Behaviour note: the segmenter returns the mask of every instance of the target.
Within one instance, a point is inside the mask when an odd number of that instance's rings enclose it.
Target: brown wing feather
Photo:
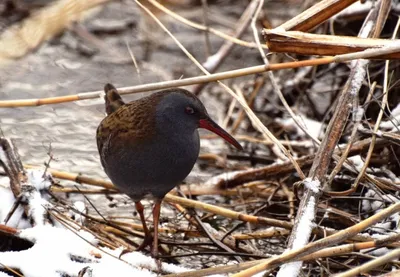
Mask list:
[[[148,97],[137,100],[121,106],[115,111],[111,113],[102,121],[97,129],[97,143],[99,152],[102,158],[107,156],[111,150],[113,152],[114,147],[123,146],[133,143],[137,144],[151,137],[155,134],[155,115],[154,117],[155,108],[160,97],[156,95],[153,97]]]

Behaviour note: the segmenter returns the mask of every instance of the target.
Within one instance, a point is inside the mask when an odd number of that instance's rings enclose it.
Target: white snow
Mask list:
[[[71,211],[71,213],[70,215],[78,224],[83,225],[83,224],[85,221],[86,217],[83,215],[81,214],[86,214],[87,212],[87,208],[84,202],[82,201],[75,201],[73,205],[74,207],[78,212]]]
[[[398,104],[391,112],[391,116],[390,120],[384,121],[381,122],[380,127],[381,128],[385,129],[394,130],[400,125],[400,104]]]
[[[359,35],[360,38],[368,38],[368,36],[371,30],[374,25],[374,22],[371,20],[369,20],[365,25],[363,29],[362,28],[362,32]]]
[[[204,62],[203,67],[207,68],[208,69],[212,68],[216,65],[220,58],[220,55],[216,54],[213,55],[207,58],[206,62]]]
[[[297,120],[302,123],[303,126],[313,138],[318,138],[318,137],[322,130],[323,126],[320,122],[310,119],[303,115],[297,115]],[[296,124],[292,117],[284,119],[277,119],[275,120],[279,123],[289,131],[293,130],[296,134],[297,136],[301,137],[305,137],[306,135],[300,127]]]
[[[400,102],[393,110],[392,108],[391,115],[394,116],[400,116]]]
[[[296,235],[292,245],[293,250],[301,248],[305,246],[308,242],[312,230],[314,226],[315,208],[315,199],[312,195],[308,202],[304,212],[301,217],[296,230]],[[276,277],[283,277],[298,276],[302,265],[302,261],[297,261],[282,265]]]
[[[303,214],[299,222],[295,239],[294,238],[292,249],[297,249],[305,246],[308,242],[312,230],[314,226],[314,222],[313,224],[315,213],[315,197],[311,196]]]
[[[374,190],[370,189],[364,194],[365,199],[362,202],[362,212],[370,212],[374,214],[378,213],[383,209],[389,204],[396,203],[400,201],[395,195],[391,194],[384,194],[378,195]],[[374,225],[367,229],[368,232],[373,232],[373,236],[382,235],[386,236],[392,234],[396,233],[400,221],[400,217],[399,213],[395,213],[390,216],[384,220]],[[370,198],[377,199],[372,201]]]
[[[48,189],[52,184],[50,181],[50,177],[51,175],[43,169],[28,169],[26,171],[28,179],[28,183],[32,186],[34,186],[37,190],[41,190]]]
[[[351,82],[349,92],[350,90],[350,94],[355,95],[358,93],[361,87],[366,75],[366,71],[369,60],[361,59],[357,60],[353,60],[351,63],[351,68],[357,67],[357,69]]]
[[[3,161],[4,164],[8,164],[8,159],[3,149],[0,147],[0,160]]]
[[[300,261],[295,261],[297,262],[293,262],[287,263],[282,265],[277,275],[277,277],[288,277],[292,276],[294,277],[299,275],[301,267],[302,267],[302,262]]]
[[[43,225],[45,221],[45,215],[47,211],[51,206],[49,202],[42,198],[40,192],[36,191],[33,191],[31,195],[29,202],[29,214],[37,225]]]
[[[364,116],[365,110],[360,106],[356,107],[353,108],[352,119],[353,121],[357,122],[361,121],[363,116]]]
[[[318,193],[318,192],[320,189],[321,185],[319,180],[313,180],[310,178],[305,178],[303,182],[305,186],[306,187],[310,190],[314,192],[314,193]]]
[[[350,85],[351,85],[350,89],[349,89],[351,94],[356,96],[360,89],[365,78],[366,74],[367,65],[369,64],[369,60],[363,59],[357,59],[359,60],[354,60],[350,62],[352,69],[356,67],[356,71]],[[361,34],[358,36],[361,38],[367,38],[373,26],[374,25],[372,21],[368,21],[365,25],[365,26],[362,30]]]
[[[15,200],[14,196],[10,189],[5,187],[0,186],[0,193],[1,197],[0,206],[0,221],[3,225],[6,217],[10,211],[14,204]],[[26,219],[22,219],[22,215],[24,211],[22,207],[20,205],[15,211],[7,223],[7,226],[20,229],[27,228],[31,225],[30,224]]]
[[[33,169],[29,169],[27,172],[27,184],[34,187],[33,191],[27,188],[26,192],[22,187],[23,192],[29,201],[29,212],[36,224],[43,224],[46,211],[51,205],[47,200],[43,198],[39,190],[48,189],[51,184],[50,180],[51,176],[47,173],[43,179],[44,172],[43,170]],[[4,187],[0,186],[0,193],[1,197],[0,206],[0,222],[4,223],[6,217],[13,206],[15,201],[14,196],[9,187]],[[31,227],[29,221],[21,218],[24,211],[20,204],[7,223],[8,226],[20,229]]]
[[[221,181],[228,181],[234,178],[236,175],[237,174],[244,172],[245,171],[231,171],[233,172],[228,172],[220,174],[209,179],[205,182],[205,185],[212,185],[220,182]]]
[[[348,157],[348,161],[349,159],[354,165],[358,171],[362,171],[360,170],[362,169],[364,165],[364,161],[362,159],[360,155],[355,155],[357,156]]]
[[[139,252],[133,252],[122,255],[122,260],[117,259],[123,250],[121,249],[112,250],[108,248],[96,248],[98,241],[93,235],[88,232],[81,230],[77,232],[67,229],[58,228],[48,225],[40,225],[20,231],[19,237],[34,242],[34,246],[26,250],[18,251],[0,252],[0,259],[1,263],[10,267],[19,269],[26,277],[49,277],[62,276],[62,274],[67,274],[73,276],[77,276],[80,271],[86,267],[90,269],[82,276],[103,277],[114,276],[117,271],[119,276],[158,276],[148,269],[157,270],[156,264],[153,258],[144,255]],[[188,271],[188,269],[174,265],[163,263],[162,268],[168,272],[175,273]]]

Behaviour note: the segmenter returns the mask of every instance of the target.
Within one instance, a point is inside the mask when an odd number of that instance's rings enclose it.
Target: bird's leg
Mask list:
[[[145,219],[144,212],[144,208],[140,201],[136,201],[135,204],[136,209],[139,214],[142,224],[145,235],[144,240],[140,246],[138,247],[136,251],[140,251],[144,249],[146,246],[150,245],[152,240],[152,236],[147,226]]]
[[[153,210],[153,214],[154,232],[154,236],[152,252],[152,256],[155,258],[159,257],[158,256],[158,229],[160,213],[161,205],[162,200],[158,199],[156,201],[155,199],[155,204]]]
[[[153,247],[151,253],[152,255],[156,260],[157,267],[159,272],[161,272],[161,262],[158,258],[158,229],[160,213],[162,199],[157,199],[156,201],[155,199],[155,204],[153,210],[153,218],[154,230],[154,234]]]

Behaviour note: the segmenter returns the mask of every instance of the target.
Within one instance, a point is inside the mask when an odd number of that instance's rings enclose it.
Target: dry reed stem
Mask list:
[[[267,223],[268,218],[252,216],[239,213],[223,208],[209,204],[207,204],[193,200],[178,197],[168,193],[166,199],[168,198],[171,203],[177,203],[189,207],[196,208],[219,215],[227,217],[232,219],[236,219],[257,224],[257,223],[262,224]],[[54,177],[71,181],[75,181],[77,174],[73,174],[59,171],[48,168],[49,171]],[[106,183],[106,187],[114,187],[110,182],[102,181],[93,178],[87,177],[82,176],[81,183],[84,179],[86,184],[97,186],[103,186],[102,183]],[[325,229],[317,227],[315,233],[322,235],[327,234],[333,234],[338,231]],[[286,229],[290,229],[291,223],[286,223],[283,221],[278,225],[285,225],[281,227]],[[353,238],[356,240],[365,241],[370,239],[361,236],[357,236]],[[55,186],[52,190],[59,191],[64,191]],[[37,167],[29,166],[32,168],[39,168]],[[78,193],[82,190],[76,190]],[[364,144],[369,145],[369,142]],[[356,149],[359,151],[361,150],[358,148]]]
[[[377,257],[374,259],[361,265],[351,269],[345,272],[333,275],[335,277],[346,277],[359,276],[363,273],[365,273],[379,266],[387,263],[400,257],[400,248],[398,248],[380,257]]]
[[[317,34],[311,34],[295,31],[284,31],[278,28],[277,29],[267,30],[263,30],[264,37],[271,52],[286,53],[304,55],[309,55],[330,56],[356,52],[384,47],[394,42],[396,43],[400,43],[399,39],[395,40],[372,38],[364,38],[345,36],[340,36]],[[400,52],[398,52],[382,56],[374,57],[377,59],[391,59],[395,60],[400,58]]]
[[[352,4],[358,0],[323,0],[318,2],[310,8],[291,19],[287,21],[283,24],[278,27],[281,29],[291,31],[309,31],[313,29]]]
[[[263,231],[259,231],[251,233],[235,234],[231,235],[237,240],[243,240],[262,239],[276,237],[286,236],[290,234],[290,231],[286,229],[277,228],[274,228]]]
[[[0,224],[0,233],[7,235],[17,235],[19,232],[19,230],[15,228],[2,224]]]
[[[247,100],[248,105],[251,107],[253,104],[256,98],[256,97],[265,83],[265,77],[258,77],[257,79],[256,77],[255,83],[253,87],[253,89],[249,96]],[[232,125],[231,129],[231,133],[235,133],[240,124],[244,118],[245,113],[243,112],[245,111],[241,110],[238,116]],[[284,145],[283,142],[282,145]]]
[[[213,205],[200,202],[175,196],[171,194],[167,194],[164,200],[168,202],[181,204],[181,205],[198,209],[215,214],[228,218],[257,224],[267,225],[289,229],[293,226],[287,222],[270,218],[254,216],[241,213],[237,212],[224,208]]]
[[[350,136],[349,142],[347,145],[335,167],[331,172],[330,176],[326,179],[329,185],[330,186],[332,182],[335,177],[339,172],[347,158],[349,154],[351,147],[353,144],[355,140],[362,117],[360,113],[355,115],[356,116],[352,132]],[[364,103],[369,103],[376,86],[376,82],[374,82],[371,86],[370,90],[366,99]],[[355,98],[353,108],[354,110],[356,106],[357,111],[355,112],[358,113],[362,110],[362,115],[364,115],[364,111],[358,104],[358,98]],[[329,194],[332,195],[336,195],[337,192],[331,192],[334,194]]]

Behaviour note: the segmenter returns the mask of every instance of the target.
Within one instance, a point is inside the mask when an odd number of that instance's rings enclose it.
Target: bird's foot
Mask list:
[[[147,246],[150,246],[151,254],[153,258],[152,244],[153,240],[154,240],[152,235],[147,235],[149,236],[145,236],[143,241],[142,242],[135,250],[131,249],[124,249],[119,256],[120,259],[124,254],[130,253],[134,251],[140,251],[144,250]]]
[[[153,236],[150,234],[145,236],[143,241],[136,250],[136,251],[140,251],[144,250],[147,246],[150,246],[151,247],[154,240]],[[151,252],[152,254],[152,251]]]
[[[119,258],[120,260],[122,256],[128,253],[130,253],[134,251],[135,250],[129,249],[126,249],[122,250],[122,251],[119,256]]]
[[[160,259],[156,258],[155,257],[156,268],[157,266],[157,271],[158,273],[162,273],[162,264]]]

